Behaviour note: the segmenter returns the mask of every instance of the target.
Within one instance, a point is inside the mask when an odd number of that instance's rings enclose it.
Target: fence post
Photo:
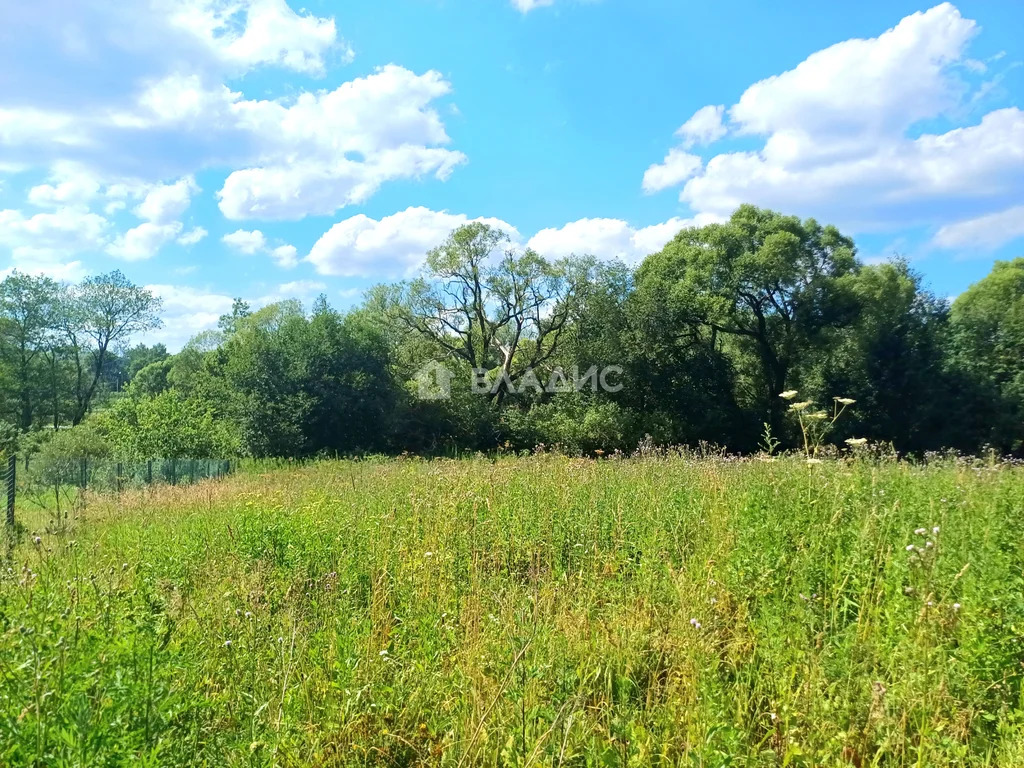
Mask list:
[[[6,522],[8,527],[13,528],[15,524],[16,474],[17,461],[16,456],[12,454],[8,459],[8,467],[6,480],[7,484],[6,490],[7,494]]]

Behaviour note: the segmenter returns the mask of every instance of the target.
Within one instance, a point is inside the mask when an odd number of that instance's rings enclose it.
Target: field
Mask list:
[[[1024,766],[1024,573],[1024,470],[1010,464],[949,459],[921,465],[883,461],[824,462],[685,456],[594,460],[542,455],[521,458],[324,462],[166,488],[95,497],[60,527],[37,512],[7,556],[0,582],[0,764],[12,766],[132,765],[755,766]]]

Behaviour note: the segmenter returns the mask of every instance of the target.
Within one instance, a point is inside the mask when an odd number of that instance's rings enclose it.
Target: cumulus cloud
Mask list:
[[[298,251],[293,245],[287,244],[273,246],[263,233],[259,230],[250,231],[239,229],[222,237],[222,242],[238,252],[246,255],[263,254],[269,255],[277,265],[283,268],[291,268],[298,264]]]
[[[847,40],[813,54],[791,70],[751,85],[727,112],[732,132],[764,140],[758,150],[720,153],[709,158],[702,169],[684,179],[682,170],[673,175],[665,163],[651,167],[644,179],[645,191],[681,185],[680,200],[697,212],[725,216],[743,201],[816,216],[856,230],[884,230],[900,226],[945,223],[957,212],[980,215],[1003,208],[1024,195],[1024,112],[1014,107],[992,111],[975,124],[942,132],[920,132],[921,122],[947,115],[971,98],[969,85],[961,75],[968,70],[966,50],[979,27],[948,3],[906,17],[898,25],[875,38]],[[685,143],[712,140],[721,130],[705,107],[679,130]]]
[[[677,130],[676,135],[682,139],[683,146],[687,148],[709,144],[714,142],[726,135],[727,130],[723,122],[724,105],[710,105],[701,108]]]
[[[145,222],[120,235],[107,247],[106,252],[111,255],[129,261],[145,260],[152,257],[165,245],[176,239],[184,226],[179,222],[174,221],[164,224],[158,224],[151,222]]]
[[[934,241],[936,245],[949,249],[960,249],[980,251],[993,250],[1016,239],[1024,237],[1024,204],[994,213],[942,226],[935,235]]]
[[[547,257],[556,258],[572,255],[591,255],[603,259],[620,259],[632,264],[642,261],[646,256],[658,251],[682,229],[692,226],[701,226],[718,219],[712,215],[704,215],[692,219],[674,218],[663,223],[636,229],[623,220],[606,218],[584,218],[557,228],[543,229],[529,240],[528,246]]]
[[[177,238],[177,243],[184,246],[189,246],[194,245],[201,241],[208,235],[208,231],[202,227],[196,227],[191,230],[183,234]]]
[[[45,212],[27,216],[19,210],[0,210],[0,248],[10,249],[12,267],[34,273],[43,272],[52,276],[73,279],[82,273],[82,262],[70,257],[78,253],[99,250],[107,241],[110,224],[104,217],[78,208],[67,207],[51,212]]]
[[[662,163],[653,165],[645,172],[642,185],[645,192],[651,194],[679,184],[690,178],[700,171],[702,164],[701,158],[680,148],[672,148]]]
[[[276,65],[299,72],[317,75],[324,74],[324,54],[338,43],[335,20],[293,11],[284,0],[250,0],[246,2],[221,3],[208,0],[179,1],[170,5],[169,25],[199,42],[215,60],[222,62],[230,70],[243,71],[259,65]],[[352,50],[343,44],[342,58],[351,60]]]
[[[250,231],[239,229],[222,237],[222,242],[239,252],[246,255],[253,255],[264,250],[267,245],[266,238],[260,230],[254,230]]]
[[[506,222],[491,218],[469,219],[466,215],[435,211],[422,207],[412,207],[379,220],[360,214],[335,224],[315,243],[306,259],[322,275],[345,276],[403,276],[414,272],[422,263],[427,252],[443,242],[451,231],[471,221],[481,221],[504,231],[515,239],[519,236],[517,230]]]
[[[445,180],[466,156],[446,146],[451,142],[433,102],[450,94],[450,85],[438,72],[415,73],[394,64],[327,90],[298,89],[281,98],[249,98],[223,83],[256,67],[277,66],[308,75],[321,75],[328,63],[351,59],[351,49],[339,39],[334,19],[294,11],[284,0],[144,0],[116,9],[98,0],[83,0],[65,8],[56,0],[43,0],[11,9],[19,40],[0,50],[0,91],[6,95],[0,114],[0,142],[4,142],[13,167],[45,167],[72,162],[91,169],[100,179],[135,178],[149,184],[212,167],[229,170],[218,196],[222,212],[229,218],[296,219],[364,202],[389,180],[428,177]],[[53,186],[35,191],[39,204],[55,205],[74,191]],[[183,185],[160,192],[166,205],[190,190]],[[26,66],[40,50],[53,51],[45,67]],[[170,213],[159,223],[140,205],[140,216],[153,223],[169,224]],[[57,34],[49,20],[61,17],[64,35]],[[121,204],[110,202],[111,213]]]
[[[431,175],[443,180],[466,158],[462,153],[442,148],[449,140],[437,111],[430,107],[432,101],[450,92],[450,86],[437,71],[420,75],[391,64],[369,76],[351,81],[330,92],[301,95],[292,105],[267,101],[234,103],[231,108],[238,127],[250,133],[260,147],[261,165],[232,172],[219,193],[221,211],[230,219],[260,218],[293,219],[309,214],[330,214],[345,206],[366,201],[387,180]]]
[[[278,266],[287,269],[297,266],[298,262],[298,252],[296,247],[290,244],[286,244],[271,249],[270,255]]]
[[[135,214],[139,217],[157,225],[165,225],[169,224],[179,217],[189,207],[193,193],[200,191],[193,178],[187,177],[170,184],[158,184],[148,190],[143,200],[134,210]]]

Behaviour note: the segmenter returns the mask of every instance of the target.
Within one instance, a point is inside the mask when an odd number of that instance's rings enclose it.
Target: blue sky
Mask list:
[[[954,296],[988,272],[995,259],[1024,255],[1024,5],[1009,2],[812,4],[789,2],[680,3],[661,0],[391,0],[289,3],[284,0],[155,0],[116,7],[104,0],[43,0],[8,8],[0,36],[0,270],[43,271],[66,280],[116,268],[164,297],[166,326],[153,337],[176,348],[228,310],[234,295],[258,304],[293,296],[308,301],[322,291],[339,308],[355,303],[364,287],[414,273],[425,251],[463,221],[484,217],[548,256],[582,253],[637,262],[685,225],[720,220],[743,201],[837,224],[855,238],[865,261],[904,253],[940,296]]]

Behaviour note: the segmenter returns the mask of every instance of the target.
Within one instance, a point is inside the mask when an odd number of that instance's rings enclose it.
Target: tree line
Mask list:
[[[832,442],[861,438],[915,454],[947,448],[1021,453],[1024,446],[1024,259],[997,263],[990,275],[950,303],[933,295],[905,260],[867,265],[858,260],[854,241],[832,227],[744,204],[725,223],[685,229],[636,268],[583,256],[556,260],[514,246],[505,234],[480,222],[461,227],[427,255],[420,278],[374,287],[352,311],[338,313],[322,295],[307,313],[298,301],[284,301],[254,311],[240,299],[214,330],[196,336],[178,353],[128,342],[158,325],[160,300],[116,272],[66,287],[46,278],[13,273],[0,284],[0,418],[24,446],[60,439],[68,451],[110,453],[127,458],[326,455],[371,452],[445,452],[558,446],[573,452],[632,450],[642,442],[670,445],[706,442],[743,452],[795,444],[800,436],[785,395],[828,405],[837,397],[857,401],[830,435]],[[615,368],[616,387],[541,387],[568,371],[594,371]],[[437,372],[439,363],[451,378],[449,397],[424,396],[423,370]]]

